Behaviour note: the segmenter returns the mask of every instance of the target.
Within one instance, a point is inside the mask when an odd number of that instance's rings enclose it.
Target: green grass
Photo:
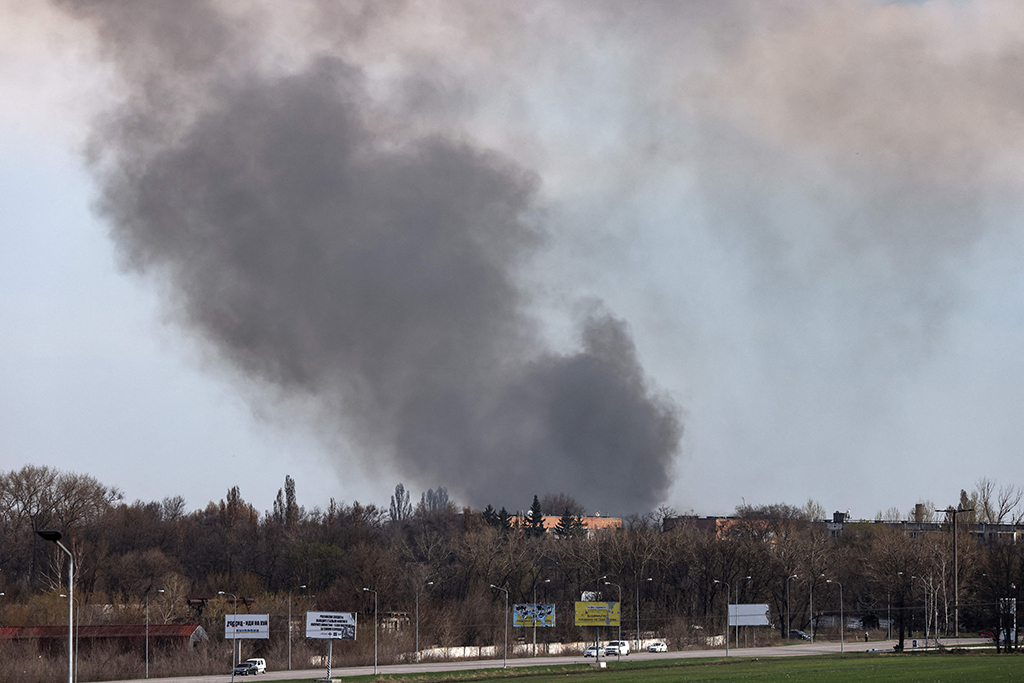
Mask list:
[[[639,662],[610,662],[605,670],[598,670],[588,665],[577,665],[409,674],[345,677],[344,681],[394,683],[493,683],[518,680],[522,683],[688,683],[714,683],[720,681],[749,681],[757,683],[955,683],[1021,681],[1023,660],[1017,655],[973,654],[912,654],[869,653],[842,656],[745,659],[741,658],[662,660]]]

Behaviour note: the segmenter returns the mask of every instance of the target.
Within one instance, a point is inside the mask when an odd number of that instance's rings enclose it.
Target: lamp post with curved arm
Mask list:
[[[419,600],[421,588],[434,585],[433,580],[421,585],[417,583],[415,610],[415,617],[416,621],[415,628],[415,648],[416,650],[415,661],[420,661],[419,630]]]
[[[636,585],[636,592],[635,596],[636,604],[636,617],[637,651],[640,651],[641,647],[640,624],[640,611],[639,598],[640,584],[643,582],[652,582],[654,578],[647,578],[642,580],[637,580]]]
[[[69,557],[68,588],[68,595],[73,597],[74,571],[74,558],[72,552],[61,542],[62,532],[54,530],[39,530],[36,534],[45,540],[55,543]],[[74,600],[69,599],[68,622],[68,683],[74,683],[74,642],[73,638],[74,612]]]
[[[737,608],[737,616],[735,628],[735,637],[736,647],[739,648],[738,633],[739,620],[738,607],[739,603],[738,600],[739,596],[738,589],[738,584],[742,581],[750,580],[752,578],[749,574],[748,576],[737,579],[735,583],[735,596]],[[744,634],[748,633],[746,630]]]
[[[550,584],[550,579],[545,579],[544,581],[538,582],[534,582],[533,587],[533,656],[537,657],[537,618],[538,614],[536,592],[538,583]]]
[[[378,598],[378,594],[377,590],[364,587],[362,590],[368,592],[372,592],[374,596],[374,675],[377,675],[378,671],[378,642],[377,631],[378,622],[377,618]]]
[[[618,631],[617,639],[621,644],[621,585],[617,583],[605,581],[604,584],[607,585],[613,585],[617,587],[618,591],[619,605],[619,609],[620,613]],[[621,661],[621,645],[616,648],[618,660]]]
[[[234,681],[234,669],[237,664],[236,659],[237,631],[237,624],[232,632],[232,673],[231,680]],[[237,623],[237,595],[229,592],[222,591],[218,591],[218,595],[229,595],[233,597],[234,601],[234,610],[235,620]]]
[[[288,669],[292,670],[292,657],[291,653],[292,649],[292,591],[295,589],[290,589],[288,595]],[[306,583],[296,587],[303,590],[307,588]]]
[[[78,657],[78,651],[80,628],[81,604],[78,598],[70,598],[75,602],[77,609],[75,628],[75,647],[74,670],[74,681],[77,683]],[[60,594],[60,598],[68,598],[68,594]]]
[[[825,583],[834,583],[838,585],[840,589],[840,617],[841,639],[841,654],[843,653],[844,647],[844,625],[843,602],[843,587],[841,582],[833,580],[827,579]]]
[[[507,668],[507,655],[508,633],[508,607],[509,593],[508,589],[497,586],[493,584],[490,584],[490,588],[503,591],[505,595],[505,607],[504,614],[505,638],[503,660],[503,668]]]
[[[152,588],[147,588],[146,595],[146,627],[145,650],[145,659],[146,665],[145,669],[146,675],[145,673],[146,678],[149,678],[149,598]],[[156,592],[160,594],[166,592],[162,589],[158,589]]]
[[[790,580],[799,577],[795,574],[787,577],[786,584],[787,616],[786,627],[787,625],[785,637],[787,640],[790,638],[791,626],[790,599]]]

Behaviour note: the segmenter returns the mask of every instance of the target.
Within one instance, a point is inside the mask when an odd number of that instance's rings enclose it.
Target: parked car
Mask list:
[[[245,661],[236,665],[232,671],[232,675],[238,675],[242,676],[253,675],[258,675],[258,668],[256,664],[250,661]]]
[[[627,641],[610,641],[605,647],[605,651],[608,656],[628,656],[630,651],[630,647]]]
[[[789,635],[789,639],[811,640],[811,637],[806,633],[801,630],[790,630]]]
[[[246,660],[245,659],[245,663],[254,663],[257,669],[256,674],[266,673],[266,660],[263,658],[250,658]]]
[[[585,651],[583,655],[585,657],[597,657],[606,656],[606,650],[604,647],[590,646]]]
[[[647,652],[667,652],[667,644],[661,641],[657,641],[652,643],[647,646]]]

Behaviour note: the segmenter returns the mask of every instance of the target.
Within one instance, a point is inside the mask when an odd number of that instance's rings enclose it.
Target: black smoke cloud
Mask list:
[[[95,167],[104,187],[100,206],[130,266],[169,283],[169,301],[185,324],[213,347],[223,360],[272,391],[313,399],[359,447],[360,454],[337,456],[340,470],[350,457],[388,457],[402,475],[444,484],[473,504],[525,505],[534,493],[566,491],[593,509],[622,513],[650,509],[660,502],[670,483],[670,468],[682,432],[676,408],[651,391],[624,323],[596,305],[580,324],[581,350],[559,355],[543,343],[529,310],[529,292],[520,279],[521,268],[545,240],[536,209],[537,176],[506,158],[451,135],[406,136],[378,123],[359,70],[338,58],[321,58],[300,69],[273,75],[237,63],[246,41],[207,3],[189,2],[168,10],[140,10],[132,22],[119,17],[117,8],[100,2],[65,5],[96,22],[104,47],[120,67],[128,89],[122,103],[98,128],[93,144]],[[190,40],[189,27],[198,20],[205,28]]]

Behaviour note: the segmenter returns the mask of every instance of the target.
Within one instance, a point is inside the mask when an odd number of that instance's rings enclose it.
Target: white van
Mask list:
[[[257,674],[262,673],[266,673],[266,662],[264,658],[250,658],[244,661],[247,663],[251,663],[255,665]]]
[[[610,641],[606,647],[606,654],[609,656],[629,656],[630,648],[628,641]]]

